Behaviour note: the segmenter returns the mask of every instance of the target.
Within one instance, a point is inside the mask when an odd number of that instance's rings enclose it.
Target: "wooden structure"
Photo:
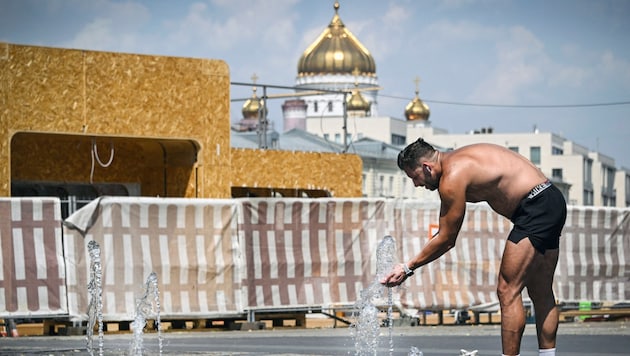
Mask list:
[[[241,189],[249,187],[283,189],[289,191],[304,189],[323,190],[336,197],[361,196],[361,161],[359,156],[300,152],[268,152],[260,150],[232,150],[230,146],[230,81],[228,64],[221,60],[142,55],[40,47],[0,43],[0,196],[73,195],[91,197],[103,195],[128,195],[173,197],[230,198],[233,186]]]

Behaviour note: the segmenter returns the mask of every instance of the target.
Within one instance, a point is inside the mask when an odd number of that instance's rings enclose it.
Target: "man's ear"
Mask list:
[[[432,171],[431,167],[425,163],[423,163],[423,170],[425,174],[430,175],[431,175],[431,171]]]

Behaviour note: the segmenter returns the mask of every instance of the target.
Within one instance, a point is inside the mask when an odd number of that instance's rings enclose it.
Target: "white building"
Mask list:
[[[429,126],[409,125],[407,133],[408,137],[422,137],[429,142],[436,144],[448,150],[475,143],[482,142],[492,143],[504,146],[522,154],[539,167],[545,175],[551,179],[563,192],[568,203],[574,205],[614,206],[625,207],[630,205],[626,190],[616,189],[617,169],[612,158],[599,153],[590,151],[585,147],[552,133],[534,131],[530,133],[495,133],[490,129],[483,130],[479,133],[463,134],[446,134],[442,132],[437,132]],[[630,172],[619,170],[625,173],[626,180],[630,180]]]

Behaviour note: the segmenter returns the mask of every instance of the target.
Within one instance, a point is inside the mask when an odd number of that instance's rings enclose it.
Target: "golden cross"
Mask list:
[[[419,85],[420,81],[421,81],[419,76],[416,76],[415,80],[414,78],[414,82],[416,87],[416,95],[419,91]]]

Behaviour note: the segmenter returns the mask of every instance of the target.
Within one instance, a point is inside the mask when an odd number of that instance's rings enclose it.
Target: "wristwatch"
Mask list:
[[[401,263],[402,267],[407,277],[412,276],[414,273],[414,271],[409,268],[406,263]]]

